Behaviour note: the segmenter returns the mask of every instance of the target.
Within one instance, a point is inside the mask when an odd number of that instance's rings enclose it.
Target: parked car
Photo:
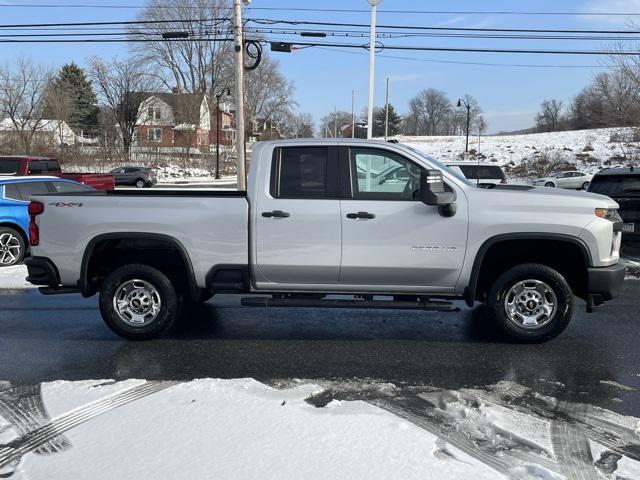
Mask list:
[[[534,186],[542,186],[554,188],[574,189],[581,190],[587,190],[593,177],[593,175],[577,171],[560,171],[551,173],[549,176],[537,179],[533,181]]]
[[[501,167],[492,163],[486,162],[474,162],[468,161],[466,162],[447,162],[447,166],[453,170],[458,172],[466,178],[480,186],[487,186],[503,184],[507,184],[506,176]]]
[[[620,206],[620,214],[624,222],[622,233],[622,241],[627,244],[640,245],[640,169],[632,168],[618,168],[616,169],[606,169],[601,171],[595,175],[589,187],[588,191],[608,196],[617,202]]]
[[[75,181],[89,186],[98,190],[112,190],[115,188],[113,175],[109,174],[85,173],[64,173],[61,168],[58,160],[53,158],[43,157],[15,156],[2,156],[0,159],[0,178],[8,176],[50,175]]]
[[[574,295],[585,300],[589,312],[618,296],[624,282],[625,265],[619,261],[622,223],[613,199],[589,193],[506,185],[484,190],[422,152],[405,145],[370,140],[302,139],[261,142],[254,145],[247,191],[202,191],[138,190],[34,196],[29,204],[32,257],[26,260],[30,281],[47,294],[79,292],[88,297],[98,292],[102,317],[112,330],[125,338],[142,340],[157,337],[168,331],[179,318],[179,305],[205,301],[216,293],[255,294],[241,299],[245,307],[327,307],[407,309],[456,312],[454,300],[463,299],[471,307],[476,301],[486,303],[488,316],[515,341],[540,342],[556,336],[569,324],[575,304]],[[370,165],[399,165],[409,174],[404,185],[391,191],[376,182],[361,182],[359,171],[366,173]],[[351,298],[332,298],[338,292]]]
[[[151,187],[158,182],[155,172],[151,168],[139,167],[122,167],[114,169],[110,172],[113,176],[115,181],[115,185],[133,185],[139,188]]]
[[[22,261],[27,251],[29,235],[29,223],[28,206],[31,195],[38,194],[59,193],[64,194],[69,193],[94,191],[94,189],[74,181],[53,177],[33,177],[0,178],[0,267],[12,266]]]

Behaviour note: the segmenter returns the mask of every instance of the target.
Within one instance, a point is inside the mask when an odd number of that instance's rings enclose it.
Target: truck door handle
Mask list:
[[[262,216],[266,218],[287,218],[291,216],[288,212],[284,212],[279,210],[273,210],[275,211],[267,212],[262,212]]]
[[[375,218],[375,214],[367,212],[359,212],[355,213],[349,213],[345,216],[350,219],[373,219]]]

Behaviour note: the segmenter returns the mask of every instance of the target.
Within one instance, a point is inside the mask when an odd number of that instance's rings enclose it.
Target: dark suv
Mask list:
[[[109,173],[113,174],[116,185],[132,185],[138,187],[138,188],[151,187],[157,183],[156,175],[152,169],[143,167],[122,167],[113,170]]]
[[[588,190],[590,192],[606,195],[616,201],[620,206],[619,212],[624,221],[623,232],[623,243],[629,244],[640,245],[640,168],[627,168],[607,169],[603,170],[594,176]]]

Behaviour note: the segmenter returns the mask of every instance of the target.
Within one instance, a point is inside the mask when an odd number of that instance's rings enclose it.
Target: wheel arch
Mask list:
[[[187,291],[192,298],[196,298],[199,294],[199,291],[192,262],[187,250],[181,242],[177,239],[168,235],[154,233],[134,232],[113,232],[99,235],[93,238],[88,242],[83,255],[78,286],[84,296],[90,296],[94,294],[96,290],[91,281],[90,276],[92,265],[92,261],[95,257],[96,251],[103,245],[117,246],[122,242],[135,244],[135,242],[141,242],[144,244],[159,247],[168,246],[175,250],[179,254],[186,278],[187,284]],[[136,262],[125,262],[128,263],[146,263],[143,261]],[[113,269],[117,268],[123,265],[114,265]],[[152,262],[147,264],[154,266]]]
[[[10,228],[18,232],[22,237],[25,243],[27,250],[29,246],[29,242],[28,235],[21,226],[14,222],[6,221],[0,221],[0,227]]]
[[[556,250],[552,253],[540,254],[540,250],[546,247],[559,246],[562,252],[571,252],[576,257],[581,259],[582,266],[585,270],[585,280],[586,278],[586,269],[592,265],[592,256],[586,243],[578,237],[564,234],[544,233],[513,233],[494,236],[485,241],[477,252],[472,268],[469,282],[464,292],[464,298],[467,305],[472,306],[479,295],[483,293],[483,281],[487,280],[485,273],[486,262],[490,262],[498,253],[499,247],[503,247],[513,256],[509,258],[522,258],[522,262],[530,263],[526,258],[534,258],[540,263],[552,266],[557,262],[559,254]],[[570,284],[578,296],[586,293],[586,285],[581,285],[579,280],[571,278]],[[533,253],[514,255],[514,251],[531,244],[535,242],[536,248]],[[494,272],[492,276],[496,277],[505,270]]]

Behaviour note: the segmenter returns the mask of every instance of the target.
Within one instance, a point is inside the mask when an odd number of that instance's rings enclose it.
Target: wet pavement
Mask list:
[[[394,311],[242,308],[237,297],[219,296],[190,314],[170,337],[148,342],[127,342],[114,335],[101,321],[96,298],[84,299],[75,295],[44,297],[36,291],[1,291],[0,296],[0,379],[22,385],[32,385],[45,381],[59,380],[144,378],[150,380],[187,380],[206,377],[221,378],[251,377],[269,383],[295,378],[310,380],[364,380],[414,386],[422,385],[451,390],[492,385],[502,381],[514,382],[563,401],[600,406],[622,414],[640,417],[640,314],[640,281],[628,281],[621,297],[593,315],[586,315],[583,302],[579,302],[573,322],[559,338],[541,345],[521,345],[505,342],[486,321],[481,307],[456,313],[434,313]]]

